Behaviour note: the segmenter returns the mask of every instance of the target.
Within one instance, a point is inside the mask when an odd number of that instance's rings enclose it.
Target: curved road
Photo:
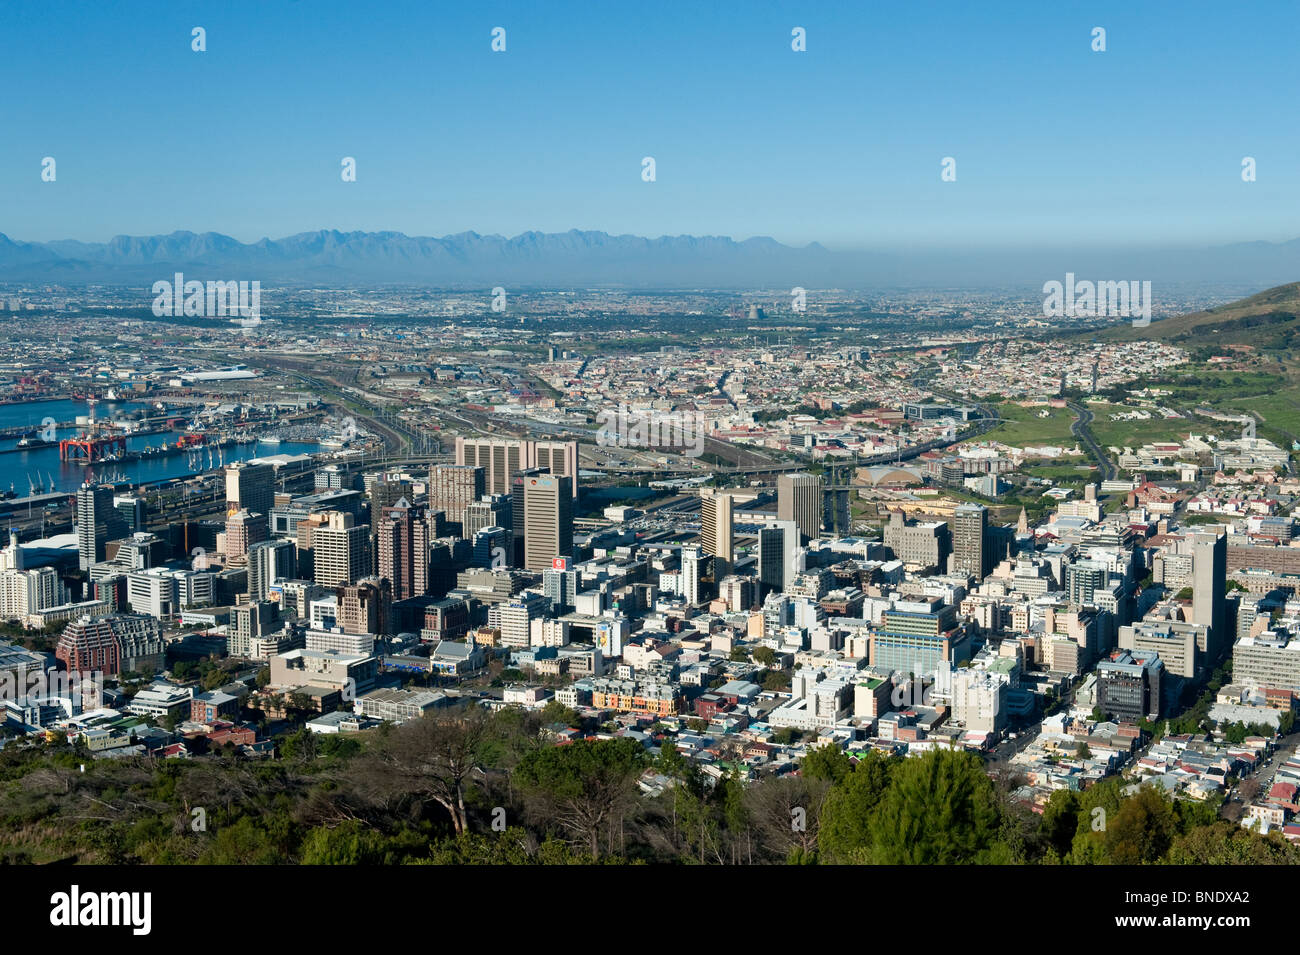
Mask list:
[[[1088,428],[1094,417],[1093,412],[1082,405],[1072,402],[1067,405],[1078,416],[1071,426],[1071,432],[1085,447],[1092,458],[1097,462],[1101,481],[1111,480],[1117,476],[1118,470],[1099,446]]]

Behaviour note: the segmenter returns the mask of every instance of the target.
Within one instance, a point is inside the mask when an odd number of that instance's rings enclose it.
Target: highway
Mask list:
[[[1095,441],[1088,427],[1094,418],[1093,411],[1080,404],[1071,401],[1067,406],[1078,416],[1071,426],[1071,432],[1085,447],[1098,466],[1101,481],[1112,480],[1117,476],[1118,470]]]

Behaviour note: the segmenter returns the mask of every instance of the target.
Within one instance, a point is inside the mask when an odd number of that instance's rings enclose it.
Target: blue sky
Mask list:
[[[588,229],[644,234],[717,234],[862,249],[1205,244],[1300,236],[1300,130],[1294,50],[1300,4],[969,2],[600,2],[458,3],[319,0],[132,0],[123,3],[4,0],[0,11],[0,232],[26,241],[213,229],[247,241],[321,228],[400,231],[412,234]],[[1258,160],[1258,182],[1241,182],[1242,156]],[[343,156],[357,158],[358,182],[339,179]],[[492,53],[490,30],[507,28],[507,52]],[[641,158],[656,157],[657,182],[641,181]],[[944,156],[957,160],[957,182],[939,181]],[[193,26],[207,29],[207,52],[189,48]],[[57,182],[40,182],[44,156],[57,160]],[[1107,28],[1107,52],[1090,49],[1094,26]],[[807,52],[789,48],[794,26],[807,30]]]

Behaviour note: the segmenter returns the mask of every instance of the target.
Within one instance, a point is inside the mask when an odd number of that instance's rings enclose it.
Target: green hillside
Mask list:
[[[1157,339],[1188,348],[1237,344],[1250,345],[1264,351],[1280,351],[1292,349],[1298,344],[1296,338],[1300,331],[1300,283],[1291,283],[1266,290],[1239,301],[1198,312],[1157,321],[1146,327],[1137,327],[1127,324],[1108,329],[1094,337],[1113,340]]]

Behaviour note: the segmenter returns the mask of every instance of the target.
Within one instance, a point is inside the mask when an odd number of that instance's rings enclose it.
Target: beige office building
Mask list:
[[[525,478],[523,488],[525,536],[524,565],[528,571],[539,572],[551,569],[555,557],[571,557],[573,548],[572,479],[566,476],[540,474]]]
[[[729,491],[705,488],[701,492],[701,546],[704,553],[715,558],[715,578],[719,579],[728,573],[734,562],[733,512],[734,498]]]
[[[549,469],[553,475],[569,477],[571,481],[571,497],[578,497],[578,446],[576,441],[553,442],[509,439],[470,438],[458,437],[456,441],[456,465],[483,467],[486,475],[486,493],[494,494],[511,494],[511,477],[518,471],[539,468]]]
[[[820,476],[806,473],[780,474],[777,481],[778,497],[778,520],[793,521],[798,525],[802,544],[820,536],[823,508],[823,482]]]
[[[338,586],[352,583],[370,574],[370,525],[355,525],[353,515],[341,512],[328,512],[328,523],[316,527],[311,534],[311,543],[314,578],[317,583],[327,586]]]

